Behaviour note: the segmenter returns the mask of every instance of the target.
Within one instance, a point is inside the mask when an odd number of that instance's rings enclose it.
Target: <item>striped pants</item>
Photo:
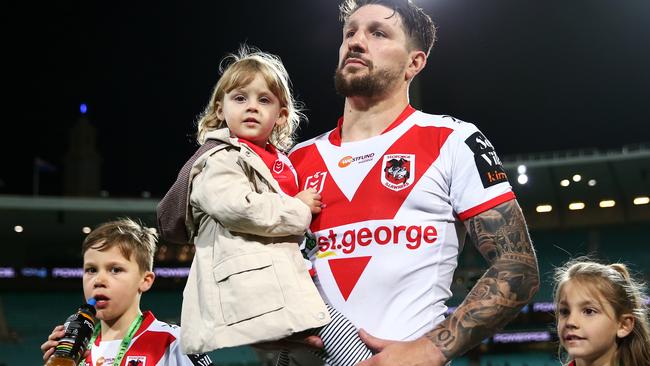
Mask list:
[[[371,357],[372,353],[361,340],[358,335],[358,331],[352,323],[339,312],[327,304],[328,310],[332,319],[330,323],[323,327],[314,329],[313,334],[319,336],[322,340],[325,347],[321,350],[317,350],[311,351],[316,355],[321,358],[326,366],[352,366],[362,361]],[[283,350],[279,355],[276,366],[289,366],[290,362],[288,350]]]

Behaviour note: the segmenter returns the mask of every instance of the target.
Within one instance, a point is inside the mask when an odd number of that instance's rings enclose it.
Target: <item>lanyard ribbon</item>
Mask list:
[[[119,366],[127,350],[134,335],[139,328],[142,323],[143,319],[143,315],[141,313],[131,324],[121,343],[117,354],[113,361],[113,366]],[[93,345],[100,331],[101,327],[101,322],[98,322],[97,326],[96,326],[92,337],[90,341],[90,345]],[[83,365],[86,363],[82,363],[79,365]]]

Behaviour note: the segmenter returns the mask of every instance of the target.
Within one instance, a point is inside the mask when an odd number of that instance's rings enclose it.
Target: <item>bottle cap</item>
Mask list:
[[[92,306],[95,306],[96,302],[96,299],[91,297],[91,299],[90,297],[87,301],[87,305],[88,304]]]

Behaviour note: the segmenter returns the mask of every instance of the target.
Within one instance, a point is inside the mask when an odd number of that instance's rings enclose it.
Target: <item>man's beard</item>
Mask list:
[[[347,80],[342,72],[340,66],[335,73],[335,88],[337,93],[345,97],[374,97],[379,96],[387,92],[390,86],[396,82],[400,75],[399,70],[391,70],[385,69],[374,71],[370,68],[370,72],[362,76],[356,76],[352,73]]]

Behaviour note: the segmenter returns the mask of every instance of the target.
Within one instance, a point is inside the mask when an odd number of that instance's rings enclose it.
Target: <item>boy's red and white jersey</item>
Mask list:
[[[319,191],[326,206],[313,220],[311,230],[315,234],[318,250],[312,258],[317,275],[316,282],[324,298],[356,325],[381,338],[407,340],[419,337],[445,318],[445,301],[451,296],[450,287],[465,231],[461,221],[515,198],[493,146],[474,125],[450,117],[425,114],[409,107],[380,135],[366,140],[341,143],[340,132],[341,120],[337,129],[296,146],[289,156],[299,176],[299,189],[314,188]]]
[[[209,357],[205,355],[193,355],[189,356],[182,353],[180,345],[180,327],[157,320],[151,312],[143,312],[144,317],[142,323],[134,335],[119,365],[113,365],[121,340],[102,342],[99,336],[91,346],[91,351],[85,361],[85,366],[209,366],[213,365]]]

